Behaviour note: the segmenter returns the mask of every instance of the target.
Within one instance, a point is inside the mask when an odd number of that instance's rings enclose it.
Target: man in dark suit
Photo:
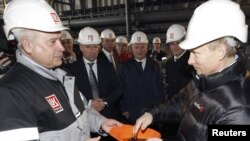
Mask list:
[[[163,89],[163,81],[159,64],[154,60],[148,57],[147,56],[148,44],[148,40],[146,36],[143,32],[138,31],[133,34],[130,42],[132,45],[132,51],[134,58],[133,58],[122,64],[119,73],[124,89],[124,96],[121,101],[121,106],[123,115],[132,123],[135,123],[135,121],[140,115],[146,107],[147,108],[153,106],[153,105],[164,101],[165,97]]]
[[[183,40],[186,34],[186,32],[185,27],[179,24],[172,24],[168,29],[166,35],[166,42],[169,46],[173,56],[167,60],[166,67],[166,79],[167,87],[166,91],[168,100],[169,100],[177,94],[178,94],[181,89],[185,87],[192,78],[192,74],[190,73],[193,71],[193,67],[188,64],[188,59],[190,55],[190,52],[179,47],[179,43]],[[166,125],[164,130],[166,131],[165,137],[175,137],[177,133],[179,125],[179,123],[172,123],[167,125]]]
[[[118,67],[119,63],[118,54],[115,49],[115,41],[116,37],[114,32],[113,31],[109,29],[104,29],[106,30],[102,31],[100,36],[101,40],[102,49],[99,54],[98,58],[102,59],[103,60],[112,64],[115,70],[117,70],[119,66]]]
[[[169,59],[168,60],[166,64],[166,83],[168,84],[167,91],[166,90],[168,99],[170,99],[176,94],[184,87],[185,87],[192,78],[191,71],[192,73],[193,67],[188,64],[188,60],[190,53],[190,52],[183,49],[179,47],[179,43],[184,39],[186,32],[185,27],[179,24],[172,24],[168,29],[166,34],[167,40],[166,38],[166,43],[168,44],[173,55],[173,57]]]
[[[85,96],[88,101],[89,106],[93,107],[108,118],[112,118],[120,120],[121,116],[121,112],[120,111],[118,102],[122,94],[121,87],[114,69],[111,64],[102,60],[97,58],[100,48],[100,38],[98,32],[94,29],[90,27],[85,27],[87,28],[82,29],[79,34],[78,41],[80,44],[80,49],[83,55],[83,59],[79,59],[79,60],[71,64],[65,65],[73,75],[75,75],[77,85],[82,94]]]

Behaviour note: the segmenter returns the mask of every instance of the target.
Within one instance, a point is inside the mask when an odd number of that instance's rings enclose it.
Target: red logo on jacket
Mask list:
[[[56,96],[57,95],[53,94],[52,95],[45,97],[45,98],[55,112],[55,113],[59,113],[59,112],[63,111],[63,107],[61,106],[60,102]]]

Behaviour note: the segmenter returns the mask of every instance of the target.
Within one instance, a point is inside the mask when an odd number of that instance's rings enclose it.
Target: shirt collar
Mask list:
[[[186,50],[185,50],[178,56],[174,56],[174,59],[175,61],[182,57],[186,52]]]
[[[92,63],[96,64],[97,60],[96,58],[94,61],[90,61],[84,57],[83,56],[83,60],[86,66],[87,65],[90,63]]]
[[[67,73],[63,70],[59,68],[53,69],[49,69],[42,66],[26,56],[18,49],[16,52],[16,54],[17,62],[18,62],[29,68],[33,71],[37,73],[46,78],[53,80],[58,80],[62,82],[63,82],[63,78],[66,74]]]
[[[141,63],[146,62],[146,57],[144,58],[141,60],[140,60],[136,58],[134,59],[138,62],[143,62]]]
[[[113,52],[109,52],[104,49],[103,47],[102,50],[103,51],[105,55],[109,57],[111,55],[112,55]]]

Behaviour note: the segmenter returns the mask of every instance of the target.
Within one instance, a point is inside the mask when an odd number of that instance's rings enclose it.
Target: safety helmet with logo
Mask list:
[[[115,39],[116,37],[114,32],[110,29],[106,29],[100,33],[102,34],[100,36],[102,40],[102,38],[111,39]]]
[[[192,16],[188,26],[187,34],[186,38],[180,45],[181,48],[186,49],[190,49],[198,47],[209,42],[217,39],[223,37],[229,36],[234,37],[241,41],[242,42],[247,42],[248,26],[245,22],[245,16],[243,12],[240,8],[239,4],[230,0],[211,0],[209,1],[204,3],[197,8],[195,10],[193,16]]]
[[[161,43],[161,39],[158,37],[154,37],[153,39],[153,43]]]
[[[168,43],[181,40],[185,35],[186,33],[185,27],[179,24],[174,24],[170,26],[167,31],[166,36],[166,43]]]
[[[70,39],[68,40],[73,40],[73,39],[70,33],[68,32],[70,31],[64,30],[60,32],[62,33],[62,35],[61,40],[65,40]]]
[[[133,34],[130,41],[131,44],[138,43],[148,43],[148,41],[147,37],[145,33],[140,31],[137,31],[134,33]]]
[[[68,28],[64,27],[59,17],[55,11],[46,1],[42,0],[11,0],[7,5],[4,11],[3,16],[4,22],[4,26],[3,26],[6,36],[8,40],[14,39],[13,33],[11,31],[15,28],[24,28],[37,30],[47,32],[54,32],[61,31],[66,29]]]
[[[81,30],[80,30],[78,38],[78,42],[81,44],[86,45],[93,45],[100,44],[101,40],[99,34],[94,28],[90,27],[86,27],[84,28]]]
[[[115,43],[121,43],[128,44],[127,38],[123,36],[118,36],[115,41]]]

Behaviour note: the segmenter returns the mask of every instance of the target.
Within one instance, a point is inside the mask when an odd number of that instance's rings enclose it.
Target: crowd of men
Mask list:
[[[140,129],[145,130],[148,126],[160,132],[163,139],[187,141],[207,141],[208,125],[213,124],[225,124],[229,125],[242,124],[250,124],[248,87],[249,83],[249,75],[245,66],[243,57],[237,50],[242,44],[247,42],[248,27],[245,22],[245,16],[238,4],[229,0],[216,1],[212,0],[204,3],[196,9],[187,27],[177,23],[171,25],[166,32],[166,47],[161,47],[162,39],[156,36],[151,42],[143,31],[135,31],[129,40],[124,36],[117,36],[113,30],[107,28],[99,33],[94,27],[85,27],[79,31],[78,37],[74,39],[69,28],[64,27],[55,10],[46,2],[42,0],[11,0],[3,13],[5,35],[8,40],[15,38],[18,43],[16,54],[16,63],[12,63],[1,51],[0,56],[0,70],[7,69],[0,74],[0,132],[0,140],[5,140],[78,141],[111,141],[115,139],[107,134],[114,127],[129,124],[135,125],[134,130],[135,134]],[[164,48],[170,48],[172,56],[167,58],[168,52]],[[150,42],[154,48],[149,49]],[[163,60],[167,63],[162,66]],[[74,41],[78,42],[74,46]],[[235,20],[231,20],[232,16]]]

